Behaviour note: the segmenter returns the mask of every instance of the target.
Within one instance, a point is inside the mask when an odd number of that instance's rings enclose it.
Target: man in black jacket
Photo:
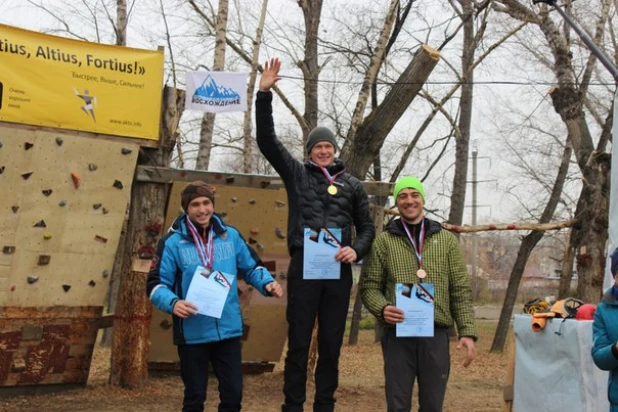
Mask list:
[[[312,331],[317,316],[318,323],[318,359],[315,375],[315,387],[314,412],[333,412],[335,401],[334,394],[338,385],[338,364],[348,310],[352,283],[351,263],[359,261],[369,250],[375,234],[370,214],[367,196],[360,181],[345,171],[343,162],[335,157],[337,146],[334,133],[325,127],[317,127],[308,136],[306,148],[309,159],[304,164],[295,159],[276,137],[272,112],[272,86],[279,80],[278,73],[281,65],[279,59],[271,59],[266,65],[260,80],[256,103],[257,146],[284,181],[288,199],[288,248],[291,258],[288,271],[287,292],[288,349],[285,362],[284,381],[285,403],[281,406],[284,412],[302,411],[306,396],[307,363]],[[308,275],[304,265],[305,249],[305,232],[307,228],[314,229],[313,235],[319,238],[321,232],[329,234],[340,230],[341,238],[334,259],[340,262],[339,278],[316,279]],[[356,230],[356,240],[352,242],[353,226]]]

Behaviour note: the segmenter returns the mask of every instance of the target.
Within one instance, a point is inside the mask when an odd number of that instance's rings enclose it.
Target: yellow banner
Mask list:
[[[163,51],[153,51],[98,44],[52,36],[0,24],[0,121],[148,139],[158,140],[161,98],[162,94],[164,56]]]

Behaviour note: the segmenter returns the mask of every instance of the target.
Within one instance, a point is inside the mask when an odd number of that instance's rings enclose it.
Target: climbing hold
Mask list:
[[[79,188],[81,184],[81,178],[78,172],[74,171],[72,172],[71,173],[71,178],[72,178],[75,189]]]
[[[102,208],[102,213],[105,214],[109,213],[109,210],[106,208]]]
[[[234,204],[235,203],[238,201],[238,198],[234,196],[234,197],[231,198],[231,200]]]
[[[276,200],[276,203],[277,207],[281,207],[285,206],[285,202],[280,200]]]
[[[123,155],[127,155],[133,152],[132,151],[132,150],[127,148],[123,148],[122,147],[121,152]]]
[[[250,237],[248,240],[248,243],[251,244],[256,244],[257,242],[256,240]]]
[[[63,139],[60,137],[56,137],[55,141],[58,146],[62,146],[63,142]]]
[[[165,319],[161,322],[160,323],[160,327],[166,330],[170,329],[172,327],[172,323],[167,319]]]
[[[11,208],[13,212],[13,213],[17,213],[18,209],[19,211],[19,206],[14,205],[14,206],[11,207]]]
[[[95,210],[99,210],[97,209],[101,208],[102,204],[100,203],[95,203],[97,204],[93,204],[93,209]]]
[[[93,280],[91,280],[88,284],[90,285],[88,286],[94,287],[96,284],[97,283]]]
[[[53,191],[51,190],[53,189],[44,189],[46,190],[42,190],[42,192],[46,197],[47,195],[47,197],[51,195]]]
[[[109,275],[111,273],[107,270],[103,270],[102,274],[103,278],[107,278]]]
[[[49,232],[45,232],[43,236],[45,240],[48,240],[52,238],[52,234]]]
[[[15,246],[4,246],[3,249],[3,254],[9,255],[14,253],[16,248]]]
[[[250,198],[249,203],[253,205],[254,203],[255,205],[256,201],[255,199],[251,199]]]
[[[24,145],[25,150],[27,150],[31,149],[34,145],[33,143],[28,142],[27,141]]]
[[[65,292],[67,292],[71,289],[71,285],[65,284],[63,284],[62,287],[63,288]]]
[[[250,229],[250,233],[253,235],[255,235],[259,234],[260,230],[258,229],[260,228],[254,227]]]
[[[95,235],[94,239],[97,241],[104,243],[107,243],[108,239],[104,237],[97,235]]]
[[[32,284],[36,283],[39,279],[39,277],[38,276],[30,275],[28,276],[27,277],[27,282],[28,284]]]
[[[113,186],[114,187],[118,189],[123,189],[123,185],[121,181],[117,180],[115,180]]]
[[[285,239],[286,237],[286,236],[281,229],[277,227],[275,230],[275,232],[276,236],[280,239]]]
[[[42,220],[38,222],[32,227],[40,227],[45,228],[47,227],[45,222],[46,221]]]
[[[51,259],[51,256],[49,255],[39,255],[38,260],[38,265],[41,266],[48,265]]]
[[[21,174],[21,176],[24,180],[28,180],[33,173],[34,172],[29,172],[27,173]]]
[[[5,168],[5,166],[0,166],[0,174],[2,174],[4,172]]]
[[[59,202],[59,206],[63,207],[66,206],[66,201],[64,200],[62,200]]]
[[[98,167],[96,164],[90,163],[88,166],[89,171],[95,171],[99,168]]]

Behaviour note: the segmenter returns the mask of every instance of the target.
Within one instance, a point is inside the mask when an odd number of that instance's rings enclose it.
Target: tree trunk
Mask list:
[[[455,165],[452,189],[450,210],[448,219],[450,223],[459,225],[463,223],[467,185],[467,177],[470,135],[472,115],[474,68],[474,57],[476,46],[474,35],[474,22],[473,18],[474,4],[471,0],[458,0],[462,7],[462,15],[463,31],[461,92],[459,108],[460,113],[459,122],[459,132],[456,136]]]
[[[567,244],[565,249],[560,278],[560,281],[557,299],[563,299],[570,296],[570,288],[572,276],[573,268],[573,260],[574,256],[573,251],[573,242],[574,238],[572,229],[570,229]]]
[[[205,113],[202,119],[200,131],[200,140],[195,170],[208,170],[213,142],[214,126],[216,115],[215,113]],[[215,29],[216,31],[215,52],[213,68],[214,71],[223,71],[225,63],[225,57],[226,35],[228,15],[228,0],[219,0],[218,13],[216,25]]]
[[[427,45],[423,45],[417,51],[414,57],[389,91],[380,105],[367,116],[358,128],[353,142],[345,145],[341,153],[341,158],[345,161],[347,171],[363,180],[375,158],[378,154],[386,138],[401,116],[421,89],[439,60],[440,56],[438,52]]]
[[[126,0],[117,0],[117,18],[115,27],[116,37],[116,45],[122,46],[126,46],[127,36],[127,28],[128,22],[127,5]]]
[[[135,182],[132,191],[128,225],[124,239],[124,245],[119,245],[125,252],[121,260],[117,281],[120,292],[115,310],[110,383],[129,388],[140,388],[148,377],[147,360],[149,345],[149,331],[151,311],[151,305],[145,292],[145,282],[149,266],[163,228],[165,209],[167,204],[168,188],[165,184]],[[156,149],[144,149],[138,160],[138,164],[168,167],[170,163],[178,134],[177,130],[179,120],[184,109],[184,92],[165,87],[163,92],[162,117],[160,136],[160,146]]]
[[[350,127],[347,134],[346,144],[344,146],[344,152],[350,144],[353,144],[356,137],[357,129],[360,125],[364,115],[366,106],[369,99],[369,93],[375,82],[381,66],[384,60],[386,49],[389,43],[388,41],[398,13],[399,5],[399,0],[391,0],[388,12],[384,21],[383,27],[371,55],[371,60],[363,81],[352,117],[350,123]]]
[[[259,53],[262,41],[262,36],[268,4],[268,0],[263,0],[259,23],[256,32],[252,57],[251,70],[248,86],[247,97],[247,110],[245,111],[243,127],[243,173],[251,174],[253,170],[253,157],[254,139],[252,135],[252,106],[256,79],[257,77],[257,68],[259,64]]]
[[[303,61],[297,63],[303,73],[304,81],[304,104],[305,110],[303,116],[304,122],[301,126],[303,134],[303,148],[305,147],[307,137],[310,131],[317,126],[318,118],[318,84],[320,69],[318,58],[318,49],[319,27],[323,0],[299,0],[298,3],[303,12],[305,24],[305,52]]]
[[[524,272],[527,261],[536,244],[542,239],[544,232],[535,230],[525,236],[520,246],[516,261],[512,269],[507,289],[498,324],[490,352],[503,352],[514,307],[518,293],[519,285]],[[546,223],[551,220],[561,197],[569,167],[570,160],[572,153],[572,147],[568,137],[563,153],[561,163],[550,196],[539,221],[541,223]]]

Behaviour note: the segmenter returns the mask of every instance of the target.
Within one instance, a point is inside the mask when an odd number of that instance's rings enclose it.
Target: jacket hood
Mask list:
[[[613,288],[614,287],[609,287],[611,288],[607,289],[602,298],[601,301],[608,304],[613,305],[618,305],[618,302],[614,293]]]

